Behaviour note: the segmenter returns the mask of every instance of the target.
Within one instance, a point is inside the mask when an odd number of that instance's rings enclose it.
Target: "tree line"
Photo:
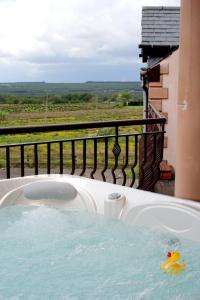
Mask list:
[[[131,93],[127,92],[124,92],[120,93],[114,93],[111,95],[99,95],[88,93],[69,93],[62,95],[50,95],[46,94],[45,96],[29,96],[7,95],[0,95],[0,104],[39,104],[47,102],[50,104],[78,103],[93,102],[97,101],[102,102],[100,101],[107,102],[116,102],[120,103],[124,105],[142,105],[142,100],[139,96],[139,99],[135,99],[135,96]]]

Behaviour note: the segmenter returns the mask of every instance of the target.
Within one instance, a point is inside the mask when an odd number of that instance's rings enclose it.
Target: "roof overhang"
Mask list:
[[[176,50],[177,48],[178,50],[179,45],[152,45],[140,44],[139,47],[141,50],[141,54],[140,52],[139,57],[142,57],[143,61],[143,63],[147,62],[148,58],[151,57],[165,57]]]

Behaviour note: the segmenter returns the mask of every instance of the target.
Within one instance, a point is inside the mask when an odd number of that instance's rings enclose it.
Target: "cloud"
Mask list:
[[[85,65],[89,66],[93,65],[120,65],[135,64],[139,62],[137,45],[140,43],[141,21],[141,9],[143,5],[149,5],[149,0],[102,0],[100,1],[94,0],[9,0],[0,0],[0,65],[4,64],[8,66],[9,64],[22,69],[26,66],[27,71],[35,70],[34,74],[44,74],[48,66],[52,66],[51,70],[57,66],[66,65]],[[150,5],[179,5],[179,0],[153,0]]]

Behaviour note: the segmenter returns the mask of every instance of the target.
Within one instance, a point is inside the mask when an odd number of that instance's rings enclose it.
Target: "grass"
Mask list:
[[[50,124],[63,124],[87,122],[104,121],[142,118],[142,107],[126,107],[128,106],[115,107],[115,104],[98,104],[98,105],[90,103],[90,106],[87,102],[87,104],[72,105],[69,111],[66,105],[55,105],[55,111],[46,111],[40,110],[39,105],[31,105],[32,109],[28,112],[26,112],[26,104],[20,108],[20,112],[17,112],[18,108],[18,105],[11,104],[13,112],[9,112],[9,105],[0,105],[0,110],[8,113],[1,122],[1,127],[37,125]],[[0,144],[43,141],[80,137],[92,135],[100,135],[109,132],[110,129],[106,129],[92,130],[88,130],[60,132],[53,132],[38,134],[31,134],[3,136],[0,137]],[[135,132],[142,129],[132,125],[131,130]],[[126,132],[131,128],[122,128],[121,132]],[[15,105],[17,109],[13,109]],[[60,111],[57,111],[59,107]]]

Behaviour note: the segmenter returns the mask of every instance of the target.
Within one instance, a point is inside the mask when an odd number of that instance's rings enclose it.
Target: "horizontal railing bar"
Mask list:
[[[36,133],[50,132],[59,131],[73,130],[84,129],[91,129],[109,127],[138,125],[159,124],[165,124],[166,120],[165,118],[154,118],[152,119],[143,119],[125,120],[109,121],[105,121],[81,123],[62,124],[40,125],[29,126],[11,127],[0,128],[0,135],[7,134],[15,134]]]
[[[36,142],[26,143],[10,144],[0,145],[0,148],[11,147],[27,146],[42,145],[57,143],[64,142],[79,141],[88,140],[103,139],[107,138],[109,139],[114,138],[117,136],[115,135],[107,135],[103,136],[85,137],[78,138],[66,139],[59,140],[47,141]],[[130,136],[128,137],[135,136],[142,136],[152,134],[165,133],[165,131],[155,131],[153,132],[133,133],[125,134],[119,134],[118,137],[123,137]]]

